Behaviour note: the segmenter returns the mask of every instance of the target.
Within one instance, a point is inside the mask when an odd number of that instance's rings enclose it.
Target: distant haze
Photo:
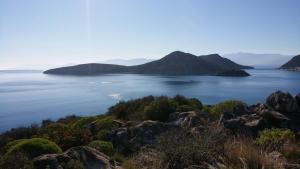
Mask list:
[[[247,53],[239,52],[241,53],[226,54],[222,56],[225,57],[234,61],[240,64],[246,65],[253,66],[257,68],[277,68],[279,67],[288,61],[294,56],[290,55],[272,54],[263,54],[251,53]]]

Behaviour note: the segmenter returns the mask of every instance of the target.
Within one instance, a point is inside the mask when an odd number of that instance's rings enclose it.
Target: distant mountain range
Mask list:
[[[286,63],[281,66],[280,68],[282,69],[294,71],[300,71],[300,55],[296,55],[298,56],[295,56],[290,60]]]
[[[229,76],[249,76],[249,74],[241,69],[248,69],[253,67],[240,65],[228,59],[224,58],[217,54],[198,56],[189,53],[185,53],[180,51],[176,51],[167,55],[161,59],[149,62],[144,64],[133,66],[128,66],[108,64],[100,64],[96,63],[84,64],[73,66],[64,67],[53,69],[48,70],[43,73],[49,74],[68,75],[93,75],[109,73],[125,73],[148,74],[178,75],[206,75]]]
[[[281,66],[281,65],[285,63],[290,59],[291,59],[292,55],[271,54],[263,54],[249,53],[239,52],[241,53],[226,54],[222,56],[225,57],[234,61],[235,62],[242,64],[245,64],[256,67],[257,68],[277,68]]]
[[[114,64],[118,65],[131,66],[138,65],[146,63],[153,61],[153,59],[137,58],[133,59],[112,59],[104,61],[103,63],[108,64]]]

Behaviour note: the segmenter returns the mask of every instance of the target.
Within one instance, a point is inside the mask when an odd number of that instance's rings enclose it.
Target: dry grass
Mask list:
[[[145,150],[141,150],[138,154],[134,156],[129,160],[123,163],[122,167],[125,169],[162,169],[167,168],[164,166],[161,156],[162,158],[162,153],[154,149],[143,149]]]
[[[252,140],[243,138],[238,138],[240,139],[231,139],[229,140],[224,144],[225,160],[226,165],[230,166],[234,166],[232,168],[253,169],[278,169],[282,168],[282,164],[281,164],[273,159],[265,152],[254,144]]]
[[[287,159],[288,160],[291,162],[300,164],[300,148],[299,144],[293,142],[291,143],[285,144],[282,149],[282,152]]]

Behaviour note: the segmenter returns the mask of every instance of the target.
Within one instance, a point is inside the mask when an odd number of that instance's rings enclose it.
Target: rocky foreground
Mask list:
[[[114,149],[119,153],[123,153],[127,160],[119,160],[115,158],[111,154],[91,146],[84,145],[68,148],[67,144],[64,153],[59,153],[43,154],[33,158],[32,163],[33,168],[48,168],[52,169],[63,168],[68,168],[65,164],[72,164],[78,168],[95,169],[104,169],[167,168],[185,168],[189,169],[208,168],[220,169],[232,166],[236,168],[296,168],[300,168],[300,146],[297,145],[298,135],[290,134],[286,133],[298,133],[300,130],[300,93],[294,97],[291,94],[278,91],[269,96],[264,103],[248,106],[245,104],[237,104],[228,110],[220,109],[225,111],[218,115],[212,113],[211,106],[207,106],[201,110],[173,112],[168,115],[167,119],[158,121],[150,120],[139,121],[127,120],[123,118],[113,118],[109,124],[111,128],[102,139],[112,143]],[[266,131],[266,129],[287,130],[285,135],[280,135],[279,142],[273,145],[272,139],[279,139],[271,134],[271,142],[267,142],[261,149],[256,145],[269,139],[262,137],[261,131]],[[90,120],[83,123],[81,127],[88,131],[94,132],[99,130],[99,121]],[[289,148],[297,147],[293,149],[293,158],[284,155],[286,144]],[[171,137],[167,137],[166,141],[161,141],[165,133],[175,132],[176,134]],[[235,148],[239,146],[244,146],[247,152],[242,154],[239,149]],[[193,151],[198,151],[188,160],[180,161],[185,157],[190,157]],[[198,145],[195,141],[188,138],[202,138]],[[48,136],[48,138],[63,147],[63,144]],[[249,138],[249,143],[245,144],[240,138]],[[121,110],[117,107],[112,107],[110,111],[118,110],[119,114]],[[289,140],[283,143],[283,137],[291,136]],[[249,159],[258,160],[254,162],[256,166],[252,166]],[[124,106],[128,108],[128,103],[120,103],[120,107]],[[159,160],[166,159],[170,159],[167,164]],[[200,157],[197,156],[206,151],[210,152]],[[250,141],[258,137],[257,142]],[[213,150],[220,145],[221,149]],[[251,154],[254,156],[249,157],[245,154]],[[101,123],[101,128],[103,128],[103,124],[109,125],[105,123]],[[203,143],[204,141],[206,149],[203,149]],[[252,152],[258,152],[255,157]],[[236,161],[233,156],[239,156]],[[160,156],[163,151],[166,151],[164,155]],[[200,104],[196,101],[196,105],[201,106]],[[183,137],[179,136],[184,131]],[[156,147],[160,147],[164,145],[162,149]],[[163,110],[168,111],[165,107]],[[185,152],[187,154],[179,154]],[[192,160],[194,158],[199,160]]]
[[[270,95],[267,99],[265,103],[261,103],[249,107],[240,105],[235,107],[232,113],[224,113],[218,121],[218,125],[222,125],[227,129],[234,133],[247,134],[255,135],[260,131],[266,128],[270,128],[274,127],[279,128],[288,128],[296,132],[300,131],[300,94],[294,97],[289,94],[278,91]],[[112,131],[109,135],[109,140],[113,142],[120,149],[124,149],[125,145],[131,145],[138,149],[148,144],[154,144],[159,135],[169,130],[179,128],[184,128],[190,130],[192,133],[201,131],[207,123],[212,122],[208,113],[191,111],[192,112],[177,112],[170,115],[168,122],[149,121],[137,122],[126,122],[114,121],[119,124],[119,128]],[[117,164],[109,160],[109,157],[91,148],[85,146],[72,148],[61,154],[48,154],[40,156],[35,159],[35,163],[38,168],[44,168],[48,165],[52,168],[58,168],[60,162],[68,160],[79,160],[89,169],[103,168],[107,169],[114,168],[120,168]]]

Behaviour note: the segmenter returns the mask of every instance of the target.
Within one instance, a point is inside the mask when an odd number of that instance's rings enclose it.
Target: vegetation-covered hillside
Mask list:
[[[110,108],[107,113],[103,115],[86,117],[70,116],[55,121],[45,120],[39,125],[34,125],[12,129],[0,135],[0,169],[35,168],[41,169],[46,168],[57,168],[72,169],[83,168],[92,169],[96,168],[135,169],[197,169],[201,168],[222,169],[238,169],[242,168],[253,169],[265,168],[266,169],[300,168],[300,147],[299,143],[300,119],[300,94],[294,97],[289,94],[277,91],[267,98],[265,103],[249,106],[239,100],[228,100],[215,105],[203,105],[199,100],[182,96],[168,97],[157,97],[149,96],[139,99],[121,102]]]
[[[169,54],[158,60],[157,60],[143,64],[132,66],[126,66],[106,64],[98,64],[94,63],[88,64],[84,64],[73,66],[57,68],[48,70],[43,73],[49,74],[68,75],[93,75],[111,73],[125,73],[148,74],[153,74],[176,75],[212,75],[235,76],[249,76],[249,74],[242,69],[251,67],[239,65],[228,59],[222,57],[217,54],[197,57],[197,56],[189,53],[185,53],[180,51],[176,51]]]

